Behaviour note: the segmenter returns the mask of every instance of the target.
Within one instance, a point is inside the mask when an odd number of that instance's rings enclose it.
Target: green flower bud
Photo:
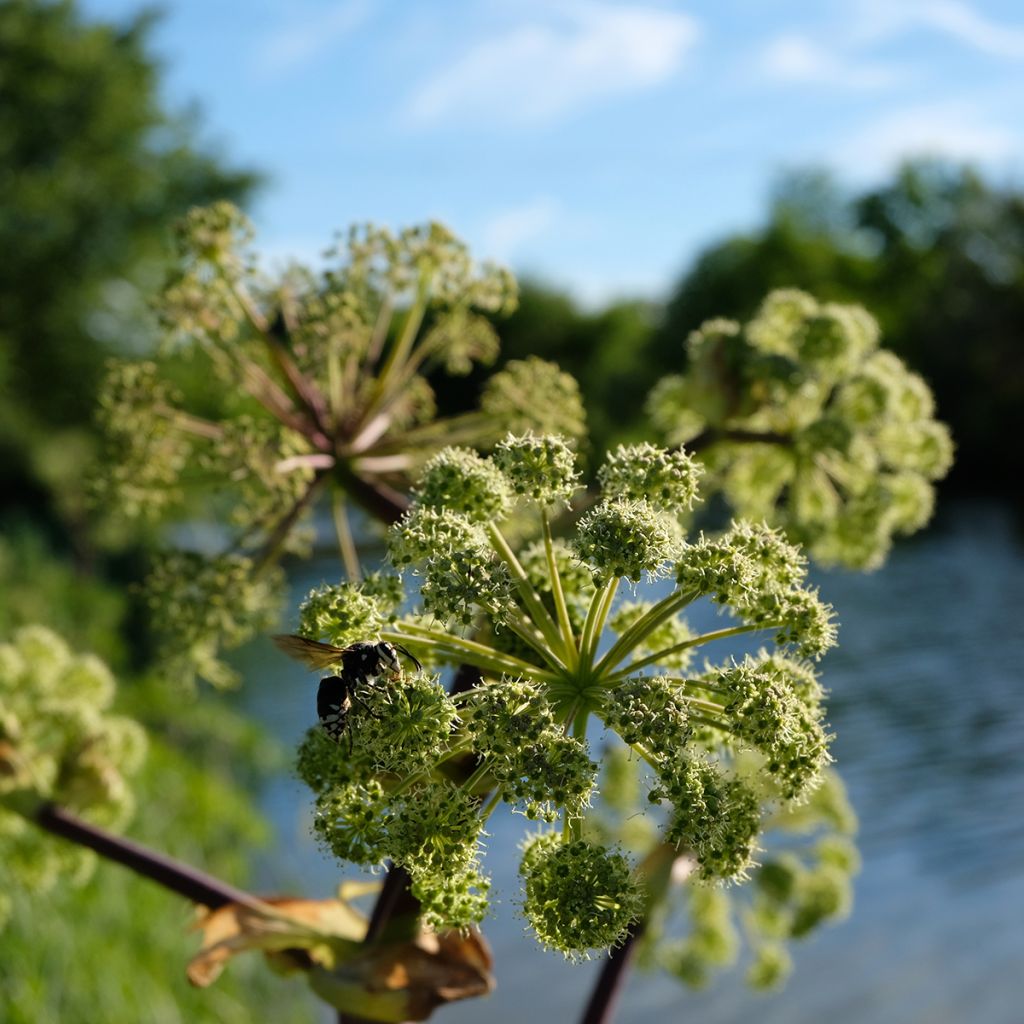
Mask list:
[[[456,550],[471,550],[483,553],[487,547],[486,536],[481,526],[463,515],[452,511],[414,506],[390,529],[388,545],[389,557],[393,565],[400,570],[442,554]]]
[[[488,319],[472,313],[459,305],[440,318],[425,335],[421,343],[424,351],[429,351],[433,358],[441,361],[447,374],[454,376],[465,376],[471,372],[474,364],[491,365],[497,357],[500,344],[497,333]]]
[[[308,730],[298,748],[295,768],[297,776],[318,796],[352,781],[355,768],[345,746],[335,741],[319,725]]]
[[[298,635],[312,639],[325,641],[340,647],[346,647],[357,641],[364,641],[378,636],[386,621],[379,600],[365,593],[362,584],[347,582],[334,585],[323,584],[310,592],[300,606]]]
[[[686,544],[677,557],[675,567],[677,583],[681,591],[701,596],[708,596],[718,603],[726,604],[738,593],[744,592],[753,585],[757,577],[756,569],[751,560],[724,541],[712,541],[702,537],[696,544]]]
[[[689,724],[685,701],[680,697],[677,689],[664,678],[640,676],[628,679],[607,696],[601,715],[607,727],[616,731],[626,744],[640,744],[653,754],[677,757],[689,741],[692,731]]]
[[[529,434],[518,437],[510,434],[494,448],[493,460],[509,482],[515,495],[532,499],[544,505],[569,504],[572,495],[579,487],[579,475],[574,452],[564,440],[555,436],[536,436]]]
[[[425,566],[421,595],[424,608],[440,620],[470,627],[476,618],[478,609],[485,608],[494,621],[501,622],[513,603],[514,585],[506,564],[496,559],[488,549],[464,548],[441,553],[431,558]]]
[[[756,949],[755,958],[749,967],[746,976],[748,984],[753,988],[764,991],[778,988],[784,984],[792,969],[792,960],[786,948],[779,943],[761,943]]]
[[[608,455],[598,474],[605,498],[624,498],[636,501],[646,501],[656,508],[676,513],[690,510],[697,498],[698,484],[703,468],[682,450],[670,451],[644,443],[630,446],[620,446]]]
[[[535,836],[526,846],[520,868],[525,890],[523,911],[541,943],[572,958],[586,957],[591,951],[604,950],[621,942],[631,924],[638,919],[643,907],[643,895],[624,856],[583,840],[564,843],[556,834]]]
[[[530,355],[526,360],[510,360],[501,371],[492,375],[484,385],[480,406],[484,414],[507,431],[517,435],[532,433],[544,436],[559,435],[574,439],[583,438],[586,433],[585,414],[578,384],[572,376],[561,370],[554,364]]]
[[[797,889],[793,916],[790,931],[791,937],[798,938],[807,934],[824,921],[840,919],[848,915],[852,902],[852,888],[849,874],[839,868],[826,864],[806,873]]]
[[[386,820],[387,797],[381,783],[373,779],[366,781],[346,781],[321,792],[317,800],[314,822],[314,832],[320,841],[339,859],[366,865],[382,863],[391,853]],[[300,770],[310,771],[312,764],[308,762]]]
[[[600,502],[579,520],[576,547],[577,555],[592,566],[596,582],[619,576],[637,583],[645,572],[652,578],[663,575],[679,550],[681,542],[678,526],[671,517],[658,511],[646,501],[617,498]]]
[[[253,560],[242,555],[228,554],[209,559],[197,553],[176,551],[158,557],[145,584],[146,597],[159,643],[159,662],[162,675],[187,686],[193,685],[197,675],[220,687],[237,685],[238,675],[218,657],[220,647],[237,647],[255,635],[271,628],[278,618],[280,598],[284,588],[283,574],[279,569],[255,574]]]
[[[447,871],[440,874],[414,875],[410,888],[413,895],[420,903],[420,920],[425,927],[438,931],[467,928],[482,921],[487,915],[489,908],[487,896],[491,881],[477,868],[471,867],[457,872]]]
[[[896,423],[888,425],[879,432],[878,441],[879,450],[887,463],[895,469],[915,472],[930,480],[936,480],[945,476],[952,465],[954,448],[950,431],[945,424],[932,420],[923,420],[913,423]]]
[[[463,721],[473,737],[476,749],[484,756],[500,758],[512,755],[516,750],[539,741],[555,724],[554,714],[540,687],[531,680],[505,678],[475,689],[461,712]]]
[[[181,255],[219,265],[249,244],[255,234],[251,222],[234,204],[222,200],[205,207],[194,207],[176,224],[176,236]]]
[[[353,704],[347,727],[351,736],[352,758],[366,763],[375,771],[405,776],[434,767],[446,750],[457,716],[456,708],[436,679],[417,673],[397,680],[373,681],[356,688],[352,695]]]
[[[488,760],[488,768],[501,789],[502,798],[509,804],[524,806],[524,814],[528,819],[552,822],[557,818],[556,808],[562,807],[569,816],[577,816],[589,801],[596,779],[597,765],[590,760],[586,743],[555,728],[546,728],[535,741],[513,748],[507,748],[504,754],[491,756]]]
[[[107,712],[114,694],[114,679],[104,663],[92,655],[74,655],[60,637],[44,626],[30,625],[17,630],[12,644],[0,644],[0,794],[18,793],[20,800],[53,802],[106,827],[123,827],[134,806],[128,778],[138,770],[146,751],[146,734],[136,722]],[[19,816],[0,809],[0,887],[50,888],[60,877],[76,885],[86,881],[96,858],[28,827]]]
[[[668,800],[674,809],[666,834],[666,840],[693,852],[700,866],[700,877],[707,879],[742,880],[752,862],[760,827],[760,811],[758,799],[749,787],[738,778],[729,778],[712,762],[700,759],[676,758],[663,761],[659,768],[659,781],[649,796],[653,801]]]
[[[510,502],[509,482],[499,468],[491,461],[466,448],[452,447],[442,450],[425,464],[415,491],[417,503],[422,507],[455,512],[466,516],[470,521],[481,523],[503,518],[507,513]]]
[[[734,736],[758,750],[765,756],[767,772],[773,774],[785,799],[799,799],[820,783],[822,771],[831,759],[828,750],[828,739],[822,727],[817,709],[810,706],[797,696],[779,673],[759,671],[755,663],[750,662],[711,672],[709,679],[726,691],[724,715]]]
[[[446,782],[434,782],[411,789],[389,807],[387,826],[387,854],[397,863],[407,868],[414,877],[436,876],[468,870],[475,861],[478,841],[485,821],[480,815],[477,800],[463,789]]]
[[[108,707],[114,696],[116,685],[113,675],[103,661],[94,655],[86,654],[73,659],[61,670],[62,679],[61,684],[66,693],[66,700],[99,709]]]
[[[701,987],[707,983],[711,968],[727,966],[735,961],[739,952],[740,938],[732,919],[730,896],[724,889],[708,886],[691,886],[689,893],[690,934],[684,939],[664,944],[657,961],[681,981],[693,987]]]

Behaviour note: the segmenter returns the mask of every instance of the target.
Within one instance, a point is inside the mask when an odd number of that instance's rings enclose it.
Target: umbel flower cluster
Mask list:
[[[809,798],[830,759],[819,684],[811,663],[836,641],[832,611],[807,584],[800,551],[764,525],[736,521],[720,538],[686,538],[678,520],[696,501],[701,468],[688,454],[643,444],[616,449],[598,473],[602,491],[565,538],[554,536],[550,517],[567,506],[580,485],[574,453],[563,437],[509,434],[487,458],[460,446],[444,449],[425,464],[411,506],[390,535],[390,557],[405,586],[380,579],[318,589],[302,609],[303,636],[344,646],[359,641],[399,644],[426,665],[470,665],[478,674],[477,686],[449,695],[435,675],[411,669],[352,680],[345,736],[334,744],[320,727],[310,731],[299,753],[299,773],[316,793],[316,832],[339,858],[374,865],[389,859],[408,870],[428,921],[438,926],[465,926],[486,914],[487,881],[480,848],[488,816],[502,802],[536,824],[523,843],[521,910],[542,944],[574,957],[616,944],[645,908],[645,875],[621,848],[595,839],[586,825],[599,767],[593,742],[616,737],[648,777],[647,800],[666,847],[690,859],[703,880],[743,880],[751,867],[766,814]],[[716,640],[753,633],[773,648],[736,660],[695,663]],[[735,621],[712,632],[693,634],[681,615],[702,598],[718,603]],[[641,582],[657,581],[659,599],[642,600]],[[418,595],[419,607],[400,616],[402,594]],[[509,538],[533,525],[535,540],[522,546]]]
[[[693,444],[730,504],[742,516],[777,524],[821,562],[876,569],[886,557],[894,534],[910,534],[921,528],[932,515],[935,482],[950,470],[953,447],[947,427],[934,419],[934,403],[929,387],[893,353],[879,349],[879,325],[861,306],[821,303],[797,289],[771,292],[748,324],[718,318],[705,323],[686,340],[686,373],[661,379],[648,400],[650,418],[670,444]]]
[[[28,819],[45,803],[53,802],[100,825],[118,827],[130,816],[133,805],[128,778],[140,765],[146,749],[145,733],[135,721],[109,712],[116,684],[106,665],[95,656],[73,654],[59,636],[43,626],[26,626],[18,630],[10,642],[0,644],[0,921],[7,916],[4,893],[23,888],[37,891],[49,889],[61,876],[80,882],[87,880],[95,860],[92,851],[44,835]]]
[[[178,264],[158,303],[163,342],[157,359],[112,362],[101,398],[101,417],[110,446],[96,489],[116,514],[137,518],[198,519],[230,524],[223,554],[206,567],[192,566],[206,593],[233,610],[227,630],[211,615],[204,630],[181,614],[181,597],[164,586],[179,571],[156,570],[148,585],[155,627],[165,640],[158,661],[185,682],[197,674],[219,685],[232,681],[232,672],[217,658],[218,646],[239,644],[263,627],[268,595],[282,592],[271,574],[280,554],[307,552],[313,532],[307,526],[315,502],[330,495],[340,552],[351,576],[359,573],[349,517],[353,503],[388,522],[404,507],[410,478],[444,444],[492,445],[506,430],[545,429],[578,436],[585,431],[581,398],[574,379],[536,357],[511,363],[485,383],[477,412],[439,419],[428,375],[463,375],[496,359],[498,340],[490,319],[515,308],[516,285],[506,270],[473,262],[464,244],[436,222],[394,233],[371,226],[353,229],[329,255],[329,267],[320,274],[298,266],[275,278],[262,274],[249,247],[252,229],[245,217],[228,202],[193,210],[178,227]]]

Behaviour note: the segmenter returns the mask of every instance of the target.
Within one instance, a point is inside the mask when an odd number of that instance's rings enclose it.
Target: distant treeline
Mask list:
[[[556,361],[578,378],[585,394],[595,450],[640,431],[644,397],[660,375],[681,370],[684,337],[706,319],[718,316],[747,319],[767,291],[779,287],[799,287],[822,299],[861,303],[880,320],[884,341],[930,382],[937,396],[939,415],[951,425],[957,444],[957,463],[949,486],[962,491],[1024,498],[1024,311],[1024,190],[997,186],[969,168],[931,161],[908,163],[884,186],[856,194],[844,193],[826,173],[791,174],[777,190],[764,227],[728,237],[702,251],[664,306],[622,301],[597,312],[582,311],[569,297],[540,283],[526,282],[518,312],[498,323],[503,360],[535,353]]]

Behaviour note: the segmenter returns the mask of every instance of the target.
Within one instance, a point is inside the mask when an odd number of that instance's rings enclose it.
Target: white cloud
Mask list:
[[[501,211],[490,218],[483,227],[481,234],[482,240],[480,248],[481,255],[489,259],[511,262],[520,256],[525,246],[545,234],[557,220],[560,212],[559,204],[550,197],[540,197],[523,204]]]
[[[341,0],[311,9],[305,5],[289,7],[288,23],[263,38],[256,48],[251,60],[258,74],[269,77],[284,74],[322,55],[340,40],[360,27],[371,14],[371,6],[367,0]]]
[[[539,9],[533,20],[485,38],[418,88],[408,110],[414,122],[425,124],[465,115],[522,123],[549,121],[601,98],[645,90],[668,79],[677,72],[698,35],[697,23],[688,15],[653,6],[562,1]]]
[[[1024,25],[1005,25],[989,19],[961,0],[865,0],[861,5],[858,35],[867,40],[891,37],[919,27],[924,27],[947,35],[970,47],[990,55],[1013,59],[1024,59]]]
[[[895,70],[878,64],[852,61],[805,36],[786,33],[767,44],[759,61],[760,68],[768,77],[778,81],[802,84],[815,84],[851,89],[876,89],[893,83],[898,76]]]
[[[1023,149],[1021,136],[1006,126],[995,121],[977,106],[967,101],[952,101],[908,108],[885,115],[849,137],[829,158],[845,173],[855,176],[874,176],[887,173],[903,159],[913,156],[938,156],[956,160],[991,163],[1020,158]]]

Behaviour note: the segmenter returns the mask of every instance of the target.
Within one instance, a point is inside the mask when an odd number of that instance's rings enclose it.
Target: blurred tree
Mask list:
[[[1018,188],[995,186],[970,169],[929,160],[906,163],[888,183],[858,195],[844,194],[826,174],[792,174],[777,191],[764,228],[728,238],[706,250],[677,287],[651,353],[650,378],[680,369],[682,340],[710,316],[749,317],[765,292],[774,287],[806,288],[825,300],[855,301],[869,308],[883,327],[883,343],[897,352],[934,387],[940,416],[950,423],[960,452],[951,479],[962,488],[1024,496],[1024,452],[1004,442],[1019,434],[1024,414],[1024,194]]]
[[[168,114],[158,96],[159,68],[147,47],[154,15],[144,13],[124,27],[85,20],[74,0],[6,0],[0,7],[0,244],[0,481],[4,501],[45,511],[51,492],[81,473],[102,363],[108,350],[147,344],[145,297],[161,280],[166,227],[191,205],[223,197],[242,199],[258,181],[252,172],[231,169],[198,147],[194,119]]]

